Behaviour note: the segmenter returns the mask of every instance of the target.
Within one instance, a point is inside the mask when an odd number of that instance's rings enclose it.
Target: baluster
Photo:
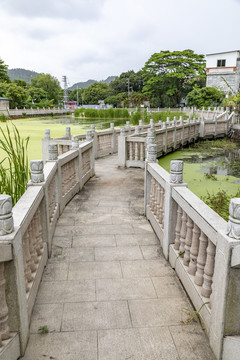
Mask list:
[[[208,241],[207,254],[206,263],[204,269],[204,273],[203,277],[204,279],[201,292],[201,295],[208,298],[210,297],[212,290],[211,288],[212,284],[212,279],[214,271],[215,257],[216,248],[214,244],[209,239]]]
[[[158,222],[159,220],[160,214],[160,210],[161,194],[161,187],[159,183],[157,185],[157,204],[156,215]]]
[[[132,162],[133,158],[133,143],[131,142],[129,142],[129,158]]]
[[[201,233],[199,239],[199,250],[197,260],[197,270],[195,276],[194,281],[196,285],[202,286],[203,282],[204,266],[205,268],[206,258],[206,250],[208,242],[208,239],[206,235],[201,231]]]
[[[157,212],[158,198],[158,194],[160,191],[160,186],[157,182],[156,180],[155,185],[155,195],[153,207],[153,212],[155,216],[157,216]]]
[[[184,251],[184,264],[185,266],[189,266],[190,258],[190,250],[192,242],[192,235],[193,223],[192,219],[188,216],[187,217],[187,229],[185,242]]]
[[[135,160],[136,162],[139,158],[138,149],[138,142],[136,142],[135,145]]]
[[[30,283],[32,282],[33,278],[31,270],[31,257],[30,252],[29,235],[28,231],[26,231],[23,237],[22,243],[23,245],[23,253],[24,265],[25,283],[26,293],[28,293],[30,289]]]
[[[31,236],[32,235],[30,229],[30,224],[26,232],[26,234],[28,241],[29,245],[30,259],[30,267],[32,274],[36,271],[36,267],[34,259],[34,253],[33,242]]]
[[[140,161],[144,161],[144,143],[140,143]]]
[[[151,210],[153,209],[154,199],[154,190],[155,184],[155,180],[152,176],[151,180],[151,184],[150,195],[150,201],[149,205]]]
[[[190,261],[189,265],[188,272],[190,275],[195,275],[197,268],[197,258],[199,247],[199,242],[200,230],[198,226],[194,223],[193,234],[192,240],[192,244],[190,250]]]
[[[181,228],[182,214],[182,210],[180,206],[178,204],[177,215],[177,219],[175,231],[175,239],[174,248],[177,250],[179,250],[180,242],[180,232]]]
[[[160,205],[159,218],[159,222],[163,229],[164,225],[164,190],[162,186],[160,189]]]
[[[182,220],[180,234],[180,245],[179,250],[181,254],[181,256],[184,252],[185,245],[185,241],[187,229],[186,223],[187,219],[187,215],[186,215],[185,211],[182,211]]]
[[[0,347],[1,345],[1,340],[6,340],[10,337],[10,333],[8,325],[8,309],[6,301],[5,290],[5,285],[4,268],[4,264],[2,261],[0,264]]]
[[[31,256],[35,266],[35,269],[34,272],[37,268],[37,264],[38,266],[39,261],[37,253],[37,235],[34,230],[34,220],[32,219],[29,225],[29,231],[30,241],[32,244],[32,251]],[[33,266],[32,269],[34,268]]]

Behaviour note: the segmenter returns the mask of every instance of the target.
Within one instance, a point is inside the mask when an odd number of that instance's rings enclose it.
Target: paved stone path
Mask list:
[[[139,169],[121,169],[117,167],[116,156],[101,158],[96,163],[96,177],[92,178],[67,206],[59,220],[53,241],[53,254],[49,261],[42,280],[32,318],[30,339],[24,360],[157,360],[214,360],[213,356],[204,333],[198,323],[185,324],[181,322],[186,319],[183,309],[191,309],[191,305],[174,272],[163,257],[158,241],[150,225],[143,215],[143,171]],[[38,334],[38,328],[47,325],[49,334]]]

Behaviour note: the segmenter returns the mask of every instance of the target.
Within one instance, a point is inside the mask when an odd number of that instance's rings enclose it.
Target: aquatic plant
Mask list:
[[[29,165],[27,151],[29,137],[22,139],[17,128],[14,124],[10,124],[12,125],[12,130],[7,124],[5,132],[1,127],[0,130],[0,149],[4,151],[5,155],[3,159],[0,163],[0,194],[7,194],[12,196],[13,204],[14,205],[26,190],[28,181],[30,176]]]

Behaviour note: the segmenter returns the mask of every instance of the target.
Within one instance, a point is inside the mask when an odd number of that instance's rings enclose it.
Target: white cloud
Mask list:
[[[77,0],[65,1],[61,0],[45,1],[47,0],[29,2],[21,0],[5,0],[2,4],[0,12],[1,31],[0,36],[1,49],[0,56],[10,68],[20,67],[41,72],[51,73],[60,80],[62,75],[67,75],[71,84],[91,78],[99,80],[103,79],[110,75],[119,75],[122,71],[139,70],[153,53],[162,50],[182,50],[188,48],[203,54],[220,51],[225,51],[239,48],[238,35],[238,16],[240,9],[240,3],[235,0],[203,0],[197,3],[190,0],[147,0]],[[231,23],[227,24],[226,9],[231,9]]]

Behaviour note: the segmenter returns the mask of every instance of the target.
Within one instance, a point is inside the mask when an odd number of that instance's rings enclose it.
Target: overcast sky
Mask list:
[[[22,68],[50,74],[57,77],[61,81],[62,75],[66,75],[71,85],[79,81],[85,81],[89,79],[101,80],[111,75],[116,75],[129,70],[139,71],[152,54],[164,50],[178,50],[191,49],[198,53],[203,54],[240,49],[239,23],[240,15],[240,0],[131,0],[0,0],[0,58],[11,68]]]

